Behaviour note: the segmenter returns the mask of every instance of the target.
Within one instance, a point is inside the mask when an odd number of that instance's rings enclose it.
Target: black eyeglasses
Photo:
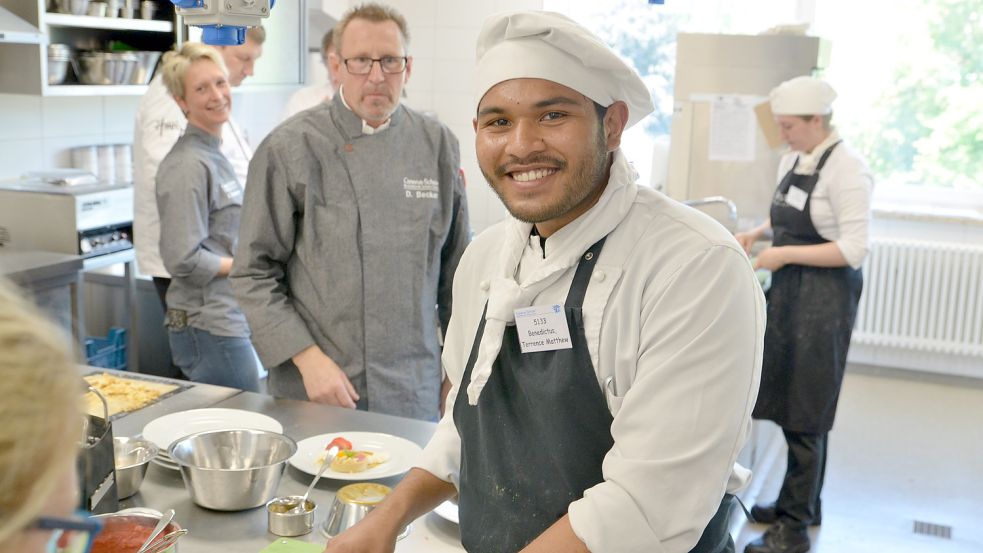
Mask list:
[[[349,73],[359,75],[369,74],[374,63],[378,62],[383,73],[392,74],[402,73],[406,68],[408,57],[404,56],[402,57],[386,56],[381,58],[357,57],[347,58],[343,60],[346,67]]]
[[[59,553],[89,553],[95,538],[101,530],[103,525],[99,519],[89,518],[87,512],[79,511],[75,513],[75,518],[40,517],[33,522],[32,528],[44,530],[54,530],[51,540],[55,546],[53,550]]]

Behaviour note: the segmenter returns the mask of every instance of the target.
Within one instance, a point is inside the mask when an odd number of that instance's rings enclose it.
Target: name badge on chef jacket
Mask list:
[[[785,202],[792,207],[800,211],[804,209],[808,196],[806,192],[799,188],[793,185],[789,189],[785,197]]]
[[[564,309],[562,305],[555,304],[543,306],[533,306],[515,310],[514,314],[518,337],[522,353],[528,353],[573,348]]]

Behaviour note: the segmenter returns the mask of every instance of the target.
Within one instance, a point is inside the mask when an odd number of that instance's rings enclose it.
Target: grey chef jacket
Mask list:
[[[441,374],[437,322],[445,329],[450,315],[452,277],[469,238],[466,198],[461,177],[458,141],[444,125],[402,105],[397,108],[386,131],[363,135],[361,119],[344,105],[338,93],[332,102],[299,113],[279,126],[261,143],[250,163],[238,252],[230,280],[253,331],[253,343],[264,365],[297,381],[291,386],[270,386],[273,393],[308,399],[290,357],[315,344],[344,370],[368,410],[422,419],[437,420]]]
[[[222,257],[231,257],[235,251],[239,227],[243,190],[232,165],[222,153],[220,139],[189,123],[184,133],[161,162],[156,177],[156,196],[161,229],[159,247],[164,266],[172,277],[166,297],[168,308],[187,311],[189,325],[220,336],[245,337],[250,334],[247,322],[234,297],[227,278],[216,277]]]

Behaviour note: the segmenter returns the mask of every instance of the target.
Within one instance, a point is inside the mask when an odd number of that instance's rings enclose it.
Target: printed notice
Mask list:
[[[556,304],[544,306],[535,306],[514,310],[518,337],[522,353],[528,353],[572,348],[572,343],[570,337],[565,311],[562,305]]]
[[[752,105],[740,96],[716,96],[711,104],[708,158],[712,161],[731,161],[750,162],[754,160],[755,154],[756,117]]]

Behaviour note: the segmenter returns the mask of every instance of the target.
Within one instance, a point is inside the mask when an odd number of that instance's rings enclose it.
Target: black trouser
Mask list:
[[[828,434],[801,433],[783,430],[788,446],[788,464],[785,477],[776,504],[776,513],[780,521],[795,527],[804,527],[817,519],[820,515],[820,496],[824,480],[827,451]]]
[[[166,295],[171,279],[162,277],[152,277],[153,282],[163,311],[166,315],[167,310],[166,299]]]

